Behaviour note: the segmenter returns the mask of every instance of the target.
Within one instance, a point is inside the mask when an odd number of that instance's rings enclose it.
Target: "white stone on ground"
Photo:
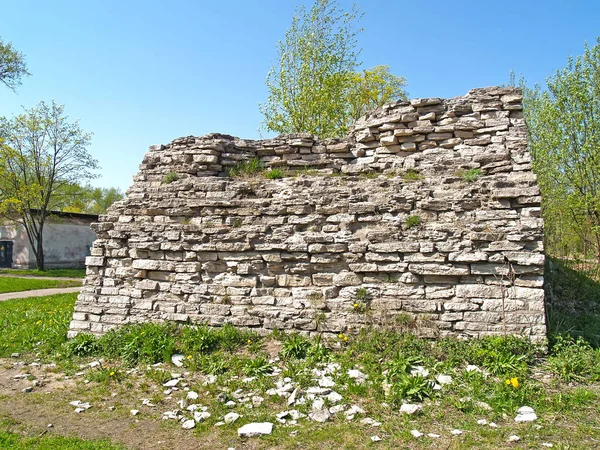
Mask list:
[[[192,419],[190,419],[183,422],[182,427],[184,429],[190,429],[194,428],[196,424],[194,420]]]
[[[176,354],[171,357],[171,361],[174,365],[178,367],[182,367],[183,365],[184,355],[180,354]]]
[[[310,413],[309,416],[310,419],[317,422],[323,423],[329,420],[331,416],[331,415],[328,410],[324,409],[326,410],[316,410]]]
[[[238,437],[252,437],[260,435],[267,435],[272,434],[273,424],[269,422],[264,422],[260,423],[249,423],[238,429]]]
[[[326,397],[328,401],[332,404],[336,404],[342,401],[343,397],[338,393],[334,391],[333,391],[326,396]]]
[[[264,398],[259,396],[253,396],[251,399],[252,404],[254,407],[258,407],[259,406],[264,402]]]
[[[130,411],[131,415],[135,416],[139,414],[139,410],[135,409],[131,409]]]
[[[477,424],[480,425],[487,425],[488,423],[486,419],[479,419],[478,421],[477,419]]]
[[[551,443],[543,442],[541,445],[548,448],[552,448],[553,446],[553,444]]]
[[[436,438],[436,439],[441,437],[441,435],[433,433],[428,433],[427,436],[431,438]]]
[[[520,407],[517,411],[517,415],[515,418],[515,422],[531,422],[536,420],[537,416],[532,408],[527,406],[522,406],[524,407]]]
[[[223,419],[226,424],[229,424],[235,422],[240,416],[240,415],[234,412],[229,412],[231,413],[226,414]]]
[[[201,422],[207,419],[211,416],[211,414],[207,412],[203,412],[195,411],[193,415],[195,421],[197,422]]]
[[[415,438],[419,438],[424,434],[415,429],[414,429],[412,430],[411,431],[411,435],[415,437]]]
[[[382,423],[374,420],[375,419],[369,418],[368,417],[366,418],[361,419],[360,423],[366,425],[368,425],[372,427],[377,427],[382,425]]]
[[[460,435],[464,433],[464,431],[459,429],[454,429],[450,431],[453,436],[457,436]]]
[[[516,442],[520,441],[520,437],[516,435],[513,435],[509,436],[507,441],[510,442]]]
[[[319,386],[329,388],[327,387],[331,387],[335,386],[335,383],[332,378],[327,376],[324,376],[318,380]]]
[[[429,374],[429,370],[426,369],[422,366],[415,366],[411,371],[411,375],[413,376],[417,376],[427,377]]]
[[[367,376],[359,370],[355,369],[350,369],[346,372],[350,379],[355,379],[358,384],[360,384],[366,380]]]
[[[163,384],[163,386],[172,388],[173,387],[177,386],[177,385],[180,381],[180,379],[178,378],[174,379],[172,379]]]
[[[199,394],[193,391],[188,391],[186,398],[191,400],[195,400],[199,398]]]
[[[374,442],[378,442],[382,440],[379,436],[375,435],[371,436],[371,441]]]
[[[452,377],[448,375],[441,374],[436,377],[437,382],[441,385],[449,384],[453,381]]]
[[[400,412],[405,413],[411,415],[415,413],[421,409],[423,405],[403,403],[400,408]]]

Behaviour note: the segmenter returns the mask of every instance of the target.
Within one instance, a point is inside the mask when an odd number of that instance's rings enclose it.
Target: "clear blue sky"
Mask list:
[[[212,1],[101,0],[3,1],[0,18],[0,36],[25,54],[31,75],[15,93],[0,86],[0,115],[9,116],[44,100],[66,104],[66,114],[94,135],[90,151],[102,164],[101,176],[92,185],[127,189],[149,144],[168,143],[176,137],[219,132],[246,138],[258,138],[261,119],[257,104],[267,99],[265,80],[269,67],[277,61],[276,44],[290,24],[294,11],[304,0]],[[395,0],[357,0],[364,13],[359,41],[364,68],[386,63],[394,74],[407,77],[410,97],[451,97],[465,94],[471,88],[507,83],[510,70],[523,74],[529,83],[540,82],[566,64],[568,56],[582,54],[584,42],[593,45],[600,34],[600,0],[566,0],[472,1],[432,0],[419,2]],[[351,1],[340,0],[342,6],[349,9]]]

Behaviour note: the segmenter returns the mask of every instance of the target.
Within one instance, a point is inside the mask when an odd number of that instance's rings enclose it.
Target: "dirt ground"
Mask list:
[[[16,360],[0,359],[0,417],[9,418],[18,423],[13,431],[18,432],[25,430],[27,435],[32,436],[49,433],[86,439],[108,439],[132,449],[167,450],[179,449],[184,450],[234,447],[238,449],[250,449],[260,448],[253,441],[224,443],[215,432],[203,432],[201,437],[192,432],[176,428],[173,423],[166,427],[161,421],[117,414],[112,418],[100,409],[101,405],[99,401],[93,402],[93,407],[83,413],[75,413],[69,402],[81,397],[81,381],[66,379],[63,374],[46,365],[35,366],[15,364]],[[27,393],[22,391],[28,387],[33,387],[33,392]]]

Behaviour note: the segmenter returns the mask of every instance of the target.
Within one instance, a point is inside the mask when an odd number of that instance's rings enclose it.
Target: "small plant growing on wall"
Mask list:
[[[406,219],[405,221],[405,225],[407,229],[409,229],[420,226],[422,221],[421,222],[421,217],[417,215],[409,215]]]
[[[475,168],[477,169],[470,169],[466,171],[461,172],[459,175],[464,181],[469,182],[473,182],[477,181],[482,174],[482,173],[481,169]]]
[[[269,179],[280,179],[284,177],[284,173],[282,169],[271,169],[265,173],[265,177]]]
[[[374,170],[366,170],[368,171],[361,172],[359,176],[360,178],[365,179],[370,179],[377,178],[378,174],[378,172]]]
[[[356,292],[355,296],[355,300],[352,306],[352,312],[359,314],[363,314],[367,312],[369,308],[370,295],[367,289],[361,286]]]
[[[420,174],[420,172],[414,169],[409,169],[408,171],[403,174],[402,178],[406,181],[418,181],[423,179],[423,175]]]
[[[229,175],[232,177],[240,177],[251,176],[260,173],[264,171],[264,164],[260,159],[255,157],[247,160],[238,161],[233,167],[229,169]]]
[[[166,174],[163,180],[164,185],[165,184],[169,184],[179,179],[179,175],[175,172],[170,172]]]

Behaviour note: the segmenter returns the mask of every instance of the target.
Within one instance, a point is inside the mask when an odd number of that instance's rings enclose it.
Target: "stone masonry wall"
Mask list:
[[[175,139],[171,144],[151,146],[127,195],[93,226],[98,235],[87,261],[87,276],[76,306],[69,336],[82,332],[103,333],[116,326],[139,321],[174,321],[218,326],[228,322],[241,327],[339,333],[353,332],[366,324],[410,328],[426,336],[520,334],[539,341],[545,338],[543,275],[543,224],[540,214],[540,195],[531,166],[519,89],[494,87],[472,90],[465,96],[452,99],[425,98],[385,105],[359,120],[345,139],[320,140],[304,133],[257,141],[244,140],[221,134]],[[262,175],[232,179],[227,171],[239,161],[258,157],[266,167],[284,169],[285,178],[272,180]]]

